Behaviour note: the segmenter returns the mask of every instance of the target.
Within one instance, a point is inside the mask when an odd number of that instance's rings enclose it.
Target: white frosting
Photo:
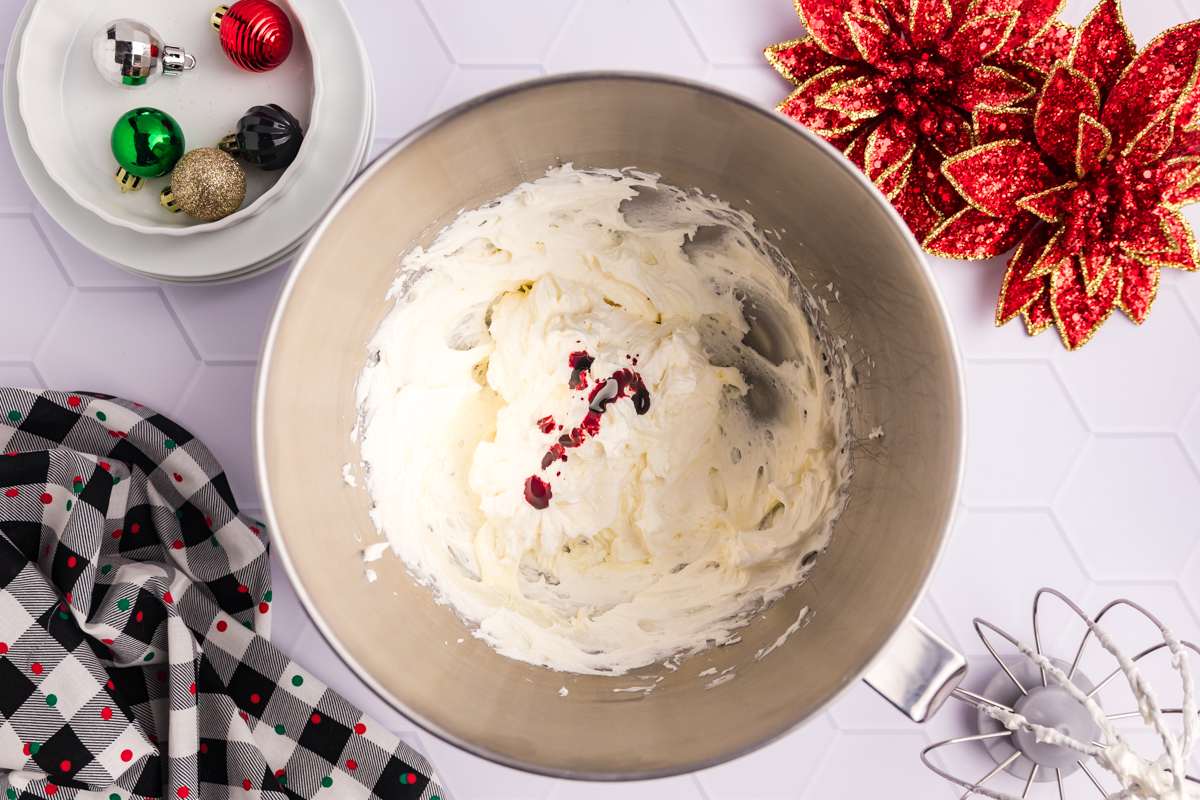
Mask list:
[[[684,192],[639,172],[577,171],[568,165],[460,217],[428,247],[408,254],[390,294],[397,302],[369,344],[371,356],[358,384],[364,458],[375,523],[413,574],[476,628],[476,634],[504,655],[564,671],[611,674],[738,640],[733,631],[804,578],[813,561],[804,556],[823,549],[845,501],[850,470],[845,406],[826,355],[805,317],[816,309],[771,261],[781,258],[754,229],[752,218],[714,198]],[[628,370],[622,394],[590,417],[599,427],[569,435],[586,421],[591,393],[607,378],[600,400],[618,385],[618,372]],[[773,330],[775,363],[744,344]],[[574,353],[586,353],[585,387],[572,389]],[[568,443],[542,468],[553,446],[565,436]]]

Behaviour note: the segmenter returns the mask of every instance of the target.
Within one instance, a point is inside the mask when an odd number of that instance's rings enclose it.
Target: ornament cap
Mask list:
[[[115,180],[121,188],[122,194],[132,191],[138,191],[143,188],[146,179],[128,172],[124,167],[119,167],[115,175]]]
[[[210,23],[214,30],[220,32],[221,22],[229,10],[229,5],[218,5],[213,11],[210,18]]]
[[[161,51],[164,74],[173,74],[193,69],[197,66],[195,57],[187,53],[181,48],[170,46],[164,46]]]
[[[172,213],[181,213],[183,210],[175,198],[170,185],[164,187],[160,192],[160,204],[165,208]]]
[[[234,156],[239,154],[241,149],[238,143],[238,139],[237,134],[229,134],[222,138],[218,143],[217,147],[221,150]]]

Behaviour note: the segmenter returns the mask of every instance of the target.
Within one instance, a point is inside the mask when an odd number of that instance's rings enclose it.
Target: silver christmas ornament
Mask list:
[[[94,63],[101,74],[107,81],[117,86],[136,87],[152,84],[162,73],[173,74],[194,68],[196,59],[179,48],[163,44],[161,36],[147,24],[131,19],[119,19],[105,25],[93,39],[92,54]]]

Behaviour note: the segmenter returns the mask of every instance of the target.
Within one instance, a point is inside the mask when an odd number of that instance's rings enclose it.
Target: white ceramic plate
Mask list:
[[[322,93],[317,50],[310,51],[305,35],[305,19],[299,8],[280,0],[293,22],[294,44],[290,56],[277,70],[252,74],[235,66],[221,51],[218,34],[209,26],[210,0],[185,0],[166,6],[154,0],[43,0],[34,7],[23,38],[18,73],[22,115],[34,147],[51,175],[76,201],[109,222],[149,234],[186,235],[228,227],[261,212],[296,179],[311,148],[303,144],[295,163],[280,173],[247,168],[247,194],[240,210],[221,220],[205,223],[181,214],[172,214],[158,204],[160,189],[169,183],[169,176],[148,180],[142,190],[122,194],[113,177],[117,166],[108,143],[115,120],[134,107],[151,106],[170,114],[180,125],[189,149],[214,146],[252,106],[276,102],[297,117],[308,133],[318,124]],[[104,80],[95,68],[91,53],[93,36],[113,19],[123,17],[142,20],[158,31],[166,43],[182,47],[198,61],[195,69],[178,75],[164,75],[147,87],[117,87]]]
[[[4,100],[7,128],[18,166],[41,205],[65,230],[91,250],[116,265],[151,278],[174,282],[219,281],[260,267],[264,269],[303,238],[356,173],[372,138],[373,90],[365,50],[341,0],[291,0],[305,16],[311,49],[320,51],[328,115],[311,140],[312,156],[292,187],[261,214],[228,229],[187,237],[149,236],[110,224],[75,203],[50,177],[32,147],[19,110],[19,94],[15,70],[5,70]],[[31,0],[22,14],[11,43],[7,63],[18,63],[22,38],[36,0]]]

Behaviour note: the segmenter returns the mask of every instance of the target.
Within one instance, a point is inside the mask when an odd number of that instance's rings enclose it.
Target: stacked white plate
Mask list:
[[[179,0],[168,7],[142,0],[100,0],[88,3],[29,0],[19,19],[9,47],[4,74],[4,114],[16,161],[39,203],[73,237],[111,263],[145,277],[175,283],[214,284],[249,278],[288,261],[324,213],[369,159],[375,124],[374,84],[364,48],[342,0],[285,0],[297,32],[294,50],[277,74],[245,75],[244,87],[229,83],[231,67],[215,49],[216,32],[197,27],[196,20],[206,21],[217,0]],[[304,150],[289,170],[256,188],[253,168],[247,170],[252,189],[238,216],[213,225],[193,227],[163,210],[162,227],[157,229],[149,198],[132,198],[129,207],[118,206],[124,199],[103,158],[107,143],[98,122],[140,105],[157,106],[171,115],[195,120],[184,128],[188,149],[215,145],[218,131],[233,132],[244,106],[276,102],[301,106],[311,96],[311,108],[287,109],[306,122]],[[193,75],[161,76],[153,86],[126,90],[106,83],[90,63],[91,38],[105,21],[125,17],[137,18],[156,28],[168,44],[207,54],[193,72],[222,69],[226,80],[189,80]],[[44,120],[57,114],[69,122],[61,148],[46,147]],[[53,22],[64,44],[53,51],[44,46],[43,28]],[[113,200],[105,205],[106,197],[78,181],[110,182]],[[35,97],[21,98],[21,86],[44,82],[49,88]],[[32,19],[39,24],[36,46],[29,47],[26,34]],[[255,203],[277,179],[282,189]],[[80,100],[94,92],[94,107],[82,108]],[[223,112],[204,118],[205,108],[224,108]],[[140,191],[157,196],[157,182]],[[243,96],[231,101],[230,90],[244,89]],[[31,127],[40,134],[37,148],[31,139]],[[62,21],[45,15],[52,5]],[[34,123],[27,126],[22,107]],[[74,17],[62,12],[79,8]]]

